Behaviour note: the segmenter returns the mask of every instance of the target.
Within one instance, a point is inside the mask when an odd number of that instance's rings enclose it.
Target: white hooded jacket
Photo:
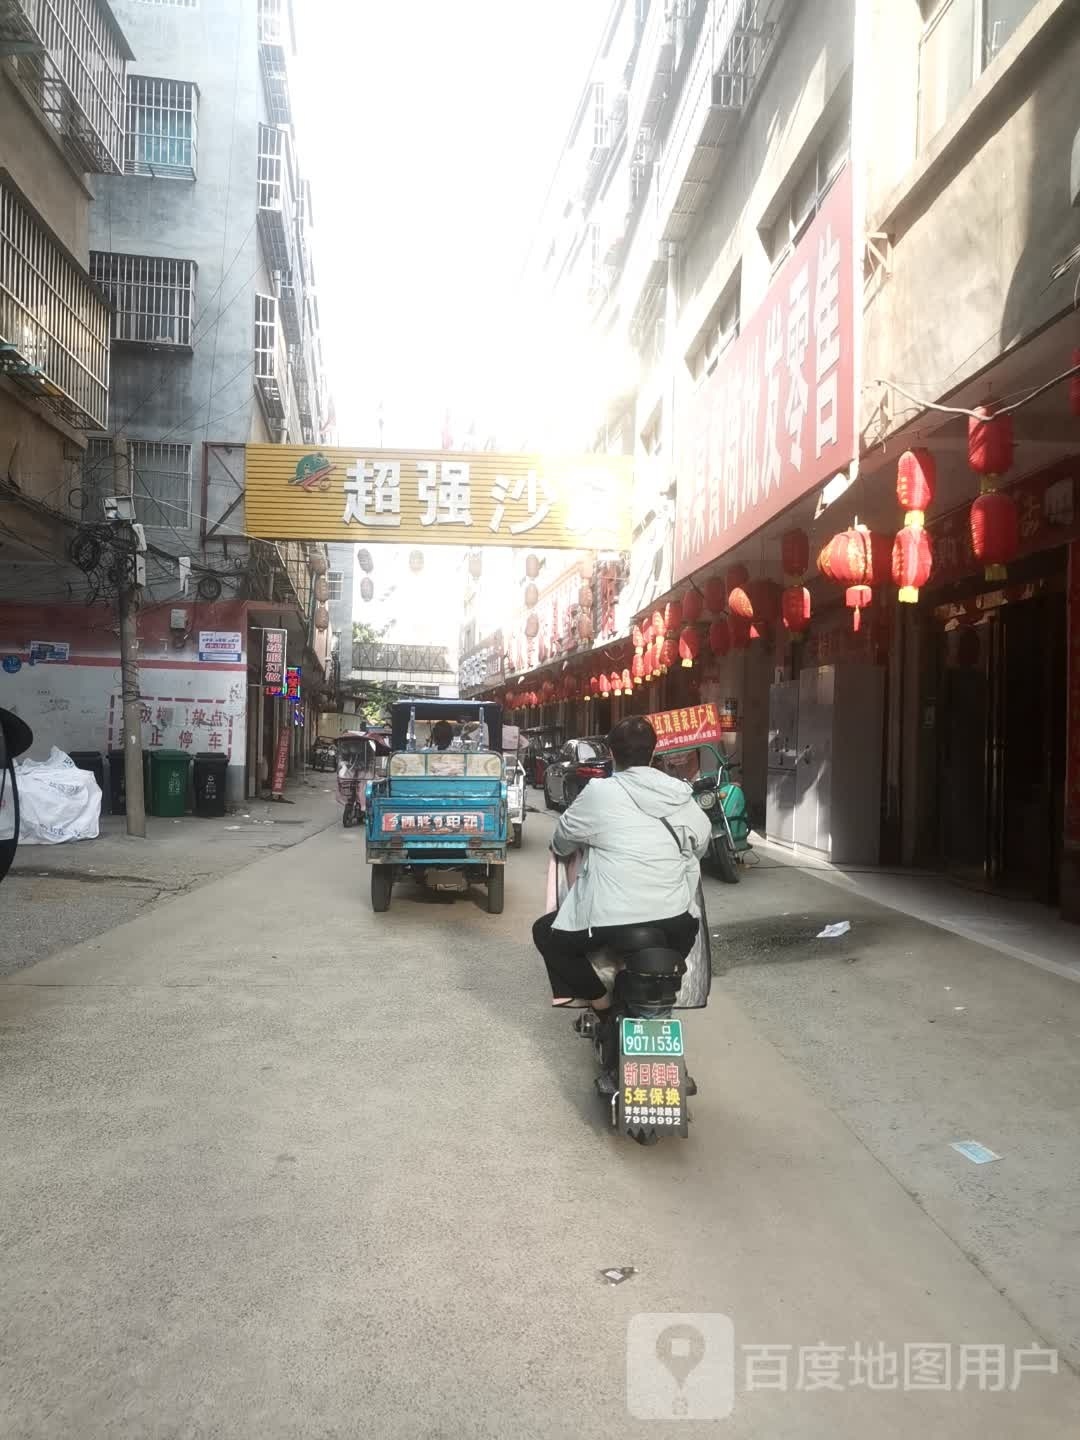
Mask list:
[[[696,898],[700,879],[699,859],[708,851],[712,823],[693,799],[691,785],[648,767],[632,767],[606,779],[593,779],[558,821],[551,845],[556,854],[564,857],[583,850],[576,879],[559,912],[553,928],[576,931],[673,917],[686,913],[699,915]]]

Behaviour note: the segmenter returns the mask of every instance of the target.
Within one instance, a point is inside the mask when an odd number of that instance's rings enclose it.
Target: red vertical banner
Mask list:
[[[288,724],[283,722],[278,735],[273,775],[272,794],[279,795],[283,793],[286,781],[290,738],[290,728]]]
[[[1068,678],[1065,820],[1065,842],[1080,847],[1080,541],[1073,541],[1069,547],[1067,632]]]

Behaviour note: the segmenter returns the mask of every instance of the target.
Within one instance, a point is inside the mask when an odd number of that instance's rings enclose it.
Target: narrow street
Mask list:
[[[506,913],[488,917],[480,899],[447,901],[399,887],[388,915],[371,914],[361,834],[334,826],[0,981],[3,1344],[0,1434],[17,1437],[608,1437],[655,1433],[626,1412],[626,1325],[641,1312],[726,1313],[735,1326],[735,1405],[725,1433],[749,1437],[1063,1437],[1080,1421],[1080,1385],[1065,1363],[1058,1376],[1026,1374],[1017,1392],[976,1383],[932,1391],[796,1383],[800,1347],[936,1344],[1024,1348],[1053,1342],[924,1208],[848,1103],[826,1103],[839,1078],[779,1035],[781,966],[733,966],[717,980],[709,1009],[688,1019],[689,1058],[700,1087],[689,1140],[642,1149],[612,1135],[592,1087],[592,1058],[564,1015],[551,1013],[527,927],[542,903],[549,819],[533,814],[509,866]],[[769,883],[795,913],[806,878],[757,870],[736,890],[708,882],[713,928],[743,941],[770,908]],[[836,961],[815,956],[798,978],[817,1026],[822,995],[864,981],[848,950]],[[790,1374],[783,1388],[747,1386],[749,1346],[789,1346]],[[625,1265],[637,1273],[614,1287],[599,1272]],[[845,896],[824,896],[839,918]]]

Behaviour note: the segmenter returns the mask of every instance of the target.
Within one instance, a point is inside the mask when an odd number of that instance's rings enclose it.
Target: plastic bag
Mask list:
[[[15,762],[19,801],[19,844],[57,844],[98,837],[102,794],[93,773],[78,769],[67,754],[54,746],[47,761],[19,760]]]

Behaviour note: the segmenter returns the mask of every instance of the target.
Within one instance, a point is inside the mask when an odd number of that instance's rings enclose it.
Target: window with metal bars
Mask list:
[[[256,377],[266,379],[280,379],[278,355],[277,301],[274,296],[255,294],[255,327]]]
[[[192,477],[190,445],[134,440],[129,442],[129,454],[137,520],[149,529],[184,531],[191,528]],[[115,480],[112,462],[113,441],[110,436],[90,439],[83,461],[83,488],[93,504],[114,493]]]
[[[337,571],[327,571],[328,595],[329,602],[337,602],[342,599],[343,585],[343,572]]]
[[[125,173],[168,178],[193,179],[196,175],[198,90],[193,82],[134,76],[128,76],[127,133],[125,139]]]
[[[113,304],[112,337],[115,341],[183,349],[191,349],[194,308],[196,263],[192,260],[140,256],[103,252],[90,252],[91,275]]]
[[[0,371],[34,393],[41,394],[74,425],[89,430],[105,429],[108,407],[109,351],[109,311],[89,276],[60,245],[4,171],[0,169]]]

